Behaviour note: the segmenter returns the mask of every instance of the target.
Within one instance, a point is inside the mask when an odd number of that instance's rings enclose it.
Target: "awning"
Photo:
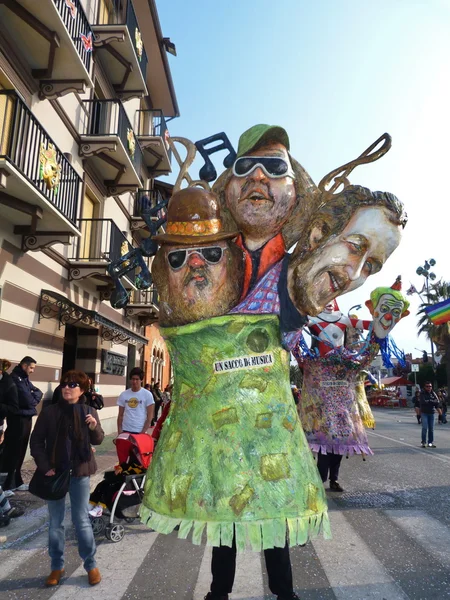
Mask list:
[[[117,343],[148,344],[148,339],[122,326],[92,310],[81,307],[59,293],[49,290],[42,290],[39,302],[39,311],[38,324],[41,318],[56,318],[59,322],[59,329],[63,325],[72,325],[79,324],[94,327],[101,326],[101,336],[103,340]]]
[[[381,380],[381,384],[385,386],[400,386],[413,385],[413,383],[402,377],[396,376],[391,376],[393,377],[382,378]]]

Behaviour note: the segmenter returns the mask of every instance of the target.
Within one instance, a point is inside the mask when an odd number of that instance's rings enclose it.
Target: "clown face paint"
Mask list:
[[[271,177],[258,166],[247,175],[242,177],[232,176],[225,190],[226,203],[239,229],[243,233],[246,245],[251,250],[259,248],[264,243],[278,234],[293,210],[296,198],[296,194],[293,178],[288,175],[284,177],[276,178]],[[250,153],[249,156],[268,157],[272,156],[284,159],[290,166],[290,159],[286,149],[281,143],[271,143]]]
[[[316,315],[335,298],[361,286],[369,276],[379,271],[387,259],[397,247],[401,238],[401,229],[388,219],[388,210],[382,207],[370,206],[358,209],[341,232],[331,237],[321,246],[320,239],[309,254],[301,259],[294,257],[291,265],[292,279],[290,283],[290,293],[298,309],[310,315]]]
[[[379,299],[373,313],[373,330],[376,337],[380,339],[386,338],[402,317],[402,313],[404,308],[404,303],[390,294],[383,294]]]

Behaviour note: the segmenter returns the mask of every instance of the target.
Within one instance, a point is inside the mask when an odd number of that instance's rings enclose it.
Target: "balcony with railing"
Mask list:
[[[85,109],[80,124],[80,155],[92,161],[95,168],[104,181],[110,195],[120,194],[126,191],[134,191],[142,185],[141,174],[143,159],[143,153],[127,115],[120,100],[101,100],[96,99],[83,101]]]
[[[112,219],[82,219],[78,220],[81,235],[70,248],[68,258],[71,265],[69,272],[69,279],[78,280],[90,277],[109,284],[111,279],[108,273],[108,264],[118,260],[132,249],[132,245],[124,234],[117,226]],[[127,273],[123,280],[126,287],[133,287],[137,271],[133,269]],[[127,261],[124,259],[124,267]]]
[[[155,286],[151,286],[148,290],[136,290],[131,293],[129,302],[125,310],[126,317],[139,317],[142,326],[150,325],[158,320],[159,312],[159,296]]]
[[[116,91],[122,98],[139,97],[147,94],[146,80],[148,60],[132,0],[112,0],[107,6],[100,1],[96,21],[92,28],[94,32],[94,48],[101,50],[98,55]]]
[[[141,146],[144,151],[144,162],[154,176],[167,174],[171,172],[172,151],[169,144],[169,132],[163,112],[158,109],[146,109],[136,111],[136,121],[135,130]]]
[[[11,1],[0,3],[0,22],[3,30],[0,34],[4,36],[6,42],[11,44],[16,52],[22,56],[35,78],[40,80],[40,97],[55,98],[74,91],[81,93],[88,87],[92,87],[92,82],[90,77],[93,45],[93,33],[80,0],[23,0],[19,2]]]
[[[26,105],[14,91],[0,91],[0,190],[0,216],[13,223],[16,227],[15,232],[30,235],[48,234],[79,235],[76,221],[82,185],[82,179],[73,168],[65,156]]]
[[[143,190],[145,189],[139,189],[135,195],[133,209],[132,220],[131,224],[132,230],[141,230],[140,233],[141,237],[147,237],[149,234],[148,225],[143,216],[143,212],[148,214],[147,218],[154,222],[155,222],[167,216],[167,207],[168,201],[164,199],[160,191],[155,189]]]

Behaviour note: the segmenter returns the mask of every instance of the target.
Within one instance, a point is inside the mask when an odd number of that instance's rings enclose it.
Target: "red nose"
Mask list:
[[[196,252],[193,253],[188,256],[188,265],[194,268],[203,266],[205,263],[205,261],[202,255]]]
[[[386,319],[384,320],[390,321],[393,319],[392,315],[390,313],[386,313],[384,318]]]

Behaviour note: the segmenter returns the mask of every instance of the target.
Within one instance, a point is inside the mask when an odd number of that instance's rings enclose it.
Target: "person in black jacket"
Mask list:
[[[29,376],[34,372],[36,365],[36,360],[26,355],[12,371],[11,377],[17,389],[18,397],[18,414],[8,416],[8,425],[5,436],[5,445],[3,457],[3,471],[8,474],[2,488],[7,496],[13,495],[13,490],[28,491],[28,485],[23,482],[21,470],[25,458],[32,427],[32,419],[37,413],[36,407],[42,399],[43,393],[29,381]]]
[[[0,420],[2,423],[4,419],[11,415],[17,415],[19,411],[18,392],[11,375],[7,372],[11,365],[10,361],[6,359],[0,359]]]
[[[4,433],[5,419],[7,420],[9,425],[11,415],[17,415],[19,411],[18,398],[18,394],[17,389],[11,377],[7,372],[11,365],[10,361],[6,359],[0,359],[0,456],[3,456],[3,452],[5,447],[4,442]],[[5,471],[5,468],[1,467],[0,471]],[[5,477],[8,473],[2,473]]]
[[[428,430],[428,447],[435,448],[434,439],[434,430],[435,414],[436,412],[441,413],[439,406],[439,400],[436,394],[433,390],[431,382],[425,382],[423,389],[420,394],[420,409],[422,421],[422,430],[421,447],[427,447],[426,439]]]

